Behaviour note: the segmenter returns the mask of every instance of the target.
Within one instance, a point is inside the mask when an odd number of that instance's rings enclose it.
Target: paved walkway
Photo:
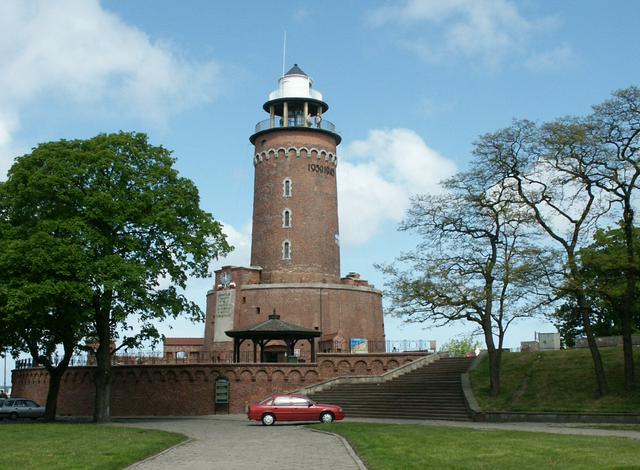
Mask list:
[[[293,424],[278,424],[267,428],[260,423],[248,421],[245,415],[218,416],[210,416],[182,418],[116,420],[114,424],[158,429],[181,433],[189,436],[193,440],[128,468],[138,470],[174,470],[178,469],[201,470],[209,469],[248,470],[287,468],[289,470],[324,469],[339,470],[360,470],[365,468],[347,444],[339,437],[306,429],[303,425]]]
[[[188,442],[130,467],[136,470],[153,470],[186,469],[201,470],[215,469],[236,470],[249,468],[253,470],[279,468],[286,464],[288,470],[326,469],[337,470],[349,469],[362,470],[366,468],[345,441],[339,437],[309,430],[298,424],[277,424],[268,428],[257,422],[249,422],[244,415],[217,415],[211,416],[176,418],[127,419],[113,421],[120,425],[158,429],[182,433],[192,438]],[[597,429],[578,427],[583,425],[544,423],[486,423],[425,420],[398,420],[363,418],[348,418],[345,422],[364,422],[394,424],[418,424],[428,426],[451,426],[477,429],[540,432],[562,434],[621,437],[640,439],[640,432]]]

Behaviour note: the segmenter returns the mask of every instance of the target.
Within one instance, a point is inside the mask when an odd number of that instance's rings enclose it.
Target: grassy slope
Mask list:
[[[502,376],[502,394],[496,398],[490,398],[489,393],[488,360],[484,360],[470,375],[472,385],[475,396],[484,411],[540,411],[623,412],[640,413],[640,388],[631,394],[623,391],[623,361],[621,348],[600,348],[611,393],[599,400],[596,396],[596,386],[592,360],[588,349],[565,350],[534,353],[503,353]],[[640,348],[636,348],[634,357],[637,371],[640,360]]]
[[[476,469],[579,469],[640,468],[640,442],[634,439],[559,435],[521,432],[493,431],[413,425],[384,425],[365,423],[338,423],[330,425],[312,425],[318,429],[334,432],[346,437],[370,470]]]
[[[28,469],[32,470],[43,469],[51,470],[58,469],[120,469],[161,451],[186,439],[184,435],[159,431],[90,424],[42,424],[21,423],[0,426],[0,439],[2,450],[0,454],[0,469]]]

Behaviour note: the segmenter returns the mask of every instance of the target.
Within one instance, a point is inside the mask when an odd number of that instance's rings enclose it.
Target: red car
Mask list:
[[[342,420],[345,414],[340,406],[316,403],[304,395],[298,394],[290,394],[282,395],[278,394],[269,397],[256,404],[250,404],[247,415],[250,420],[262,421],[264,425],[271,425],[277,421],[320,421],[324,423],[330,423],[336,420]]]

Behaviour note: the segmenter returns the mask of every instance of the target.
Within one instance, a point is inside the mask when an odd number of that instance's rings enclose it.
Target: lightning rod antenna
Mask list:
[[[284,32],[283,52],[282,74],[283,78],[284,77],[285,71],[285,65],[286,47],[286,29]]]

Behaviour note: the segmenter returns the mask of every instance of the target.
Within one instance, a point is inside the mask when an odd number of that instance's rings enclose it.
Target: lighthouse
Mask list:
[[[337,187],[338,169],[338,149],[341,139],[334,124],[327,118],[329,107],[309,76],[296,64],[278,80],[277,89],[271,92],[262,107],[267,117],[258,122],[249,138],[253,145],[252,160],[254,173],[251,260],[249,266],[225,266],[216,271],[213,288],[208,292],[204,345],[204,352],[215,361],[223,361],[231,355],[233,341],[225,332],[234,330],[258,327],[276,312],[282,321],[321,332],[312,345],[319,352],[353,352],[355,344],[360,352],[380,352],[385,350],[381,292],[353,271],[341,277]],[[267,362],[283,362],[290,353],[280,341],[262,345]],[[236,347],[233,359],[251,358],[251,345],[247,342]],[[309,345],[304,343],[294,352],[302,360],[309,357]]]
[[[255,171],[251,265],[261,267],[261,281],[269,283],[296,282],[338,282],[340,277],[340,259],[336,180],[337,160],[337,147],[341,139],[332,123],[324,118],[329,106],[323,101],[321,93],[313,88],[313,80],[296,64],[279,80],[278,89],[270,93],[262,108],[269,113],[269,118],[258,123],[250,140],[255,149],[254,161]]]

